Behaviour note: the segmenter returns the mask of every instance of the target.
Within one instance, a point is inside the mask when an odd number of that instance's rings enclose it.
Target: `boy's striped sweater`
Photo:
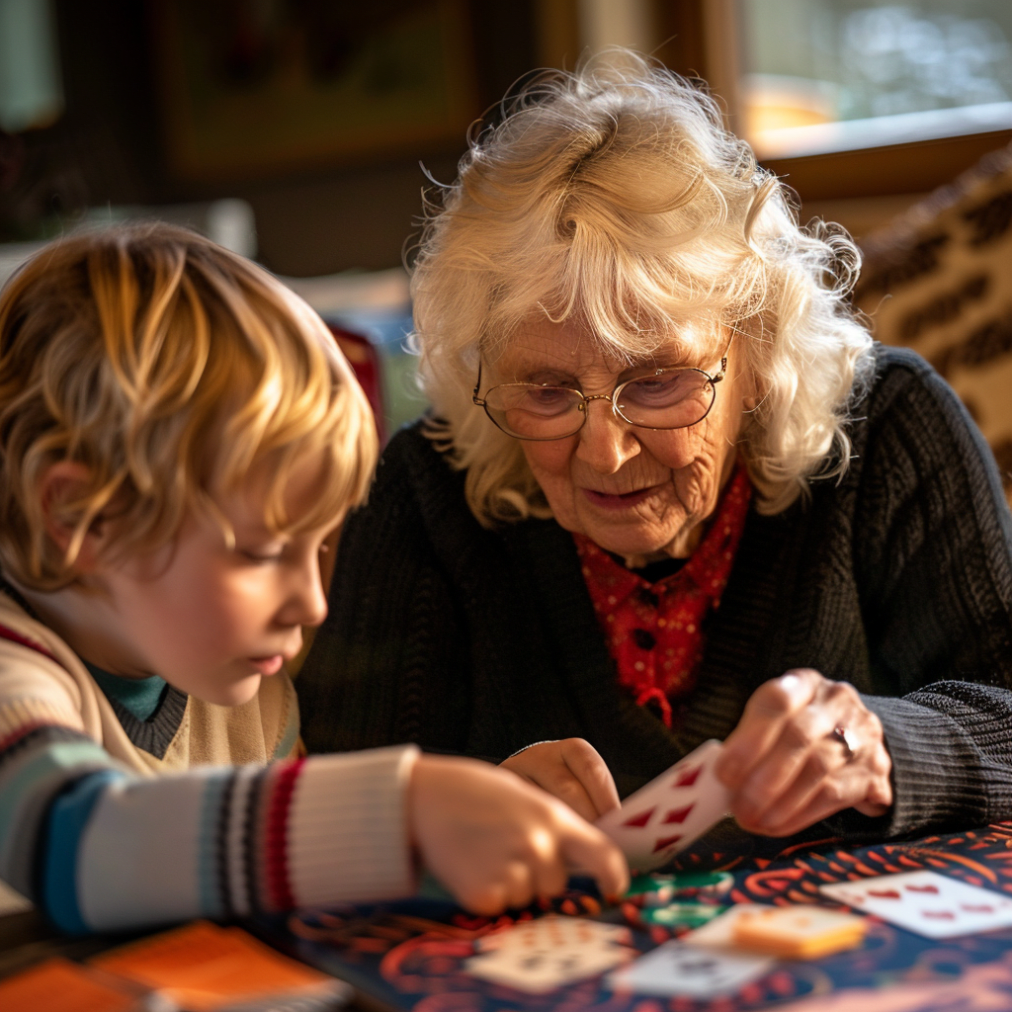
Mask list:
[[[142,722],[108,699],[68,645],[4,594],[0,594],[0,878],[44,907],[58,927],[75,932],[127,928],[201,916],[226,917],[305,904],[382,898],[409,893],[414,884],[405,813],[405,789],[417,751],[411,746],[351,754],[294,758],[298,737],[297,703],[290,680],[283,675],[263,680],[258,696],[240,707],[206,704],[170,688],[150,719]]]

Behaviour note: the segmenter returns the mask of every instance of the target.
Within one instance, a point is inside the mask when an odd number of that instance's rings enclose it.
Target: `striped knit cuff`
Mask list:
[[[265,830],[265,856],[270,906],[283,907],[385,899],[413,894],[416,884],[408,832],[406,804],[410,775],[420,751],[413,745],[318,757],[283,765],[286,771],[274,781]]]

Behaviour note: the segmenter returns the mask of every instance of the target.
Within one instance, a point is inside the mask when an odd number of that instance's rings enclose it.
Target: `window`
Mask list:
[[[51,6],[44,0],[0,0],[0,129],[12,133],[48,126],[58,118],[63,110],[63,98]]]
[[[854,149],[1012,128],[1012,5],[1006,0],[925,0],[902,3],[874,3],[864,0],[739,0],[740,76],[738,96],[742,130],[760,157],[780,157]]]

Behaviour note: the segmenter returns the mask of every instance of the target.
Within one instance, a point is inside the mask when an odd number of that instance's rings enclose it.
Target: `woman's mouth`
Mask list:
[[[265,676],[271,676],[277,674],[281,669],[284,663],[284,656],[279,654],[269,656],[248,658],[250,664],[261,674]]]
[[[605,510],[617,511],[634,507],[654,493],[656,487],[652,486],[630,492],[618,494],[606,493],[586,488],[582,489],[584,494],[591,504]]]

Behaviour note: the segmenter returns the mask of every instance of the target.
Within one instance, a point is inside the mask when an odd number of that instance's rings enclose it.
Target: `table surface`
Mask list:
[[[398,903],[344,908],[324,914],[303,911],[246,924],[261,937],[351,982],[385,1007],[423,1012],[491,1012],[502,1009],[606,1008],[610,1012],[729,1012],[770,1006],[794,1012],[930,1012],[957,1009],[961,1012],[998,1012],[1012,1008],[1012,929],[936,942],[875,921],[862,948],[806,963],[786,963],[733,998],[651,1000],[604,991],[597,981],[584,982],[545,996],[526,996],[483,983],[461,971],[462,960],[473,953],[472,939],[505,922],[470,916],[442,900],[418,899]],[[1006,894],[1012,894],[1012,822],[961,833],[930,836],[911,841],[845,848],[833,841],[816,841],[772,857],[723,851],[695,852],[679,859],[682,871],[716,867],[734,873],[734,885],[723,901],[782,904],[815,902],[820,884],[925,869]],[[83,959],[136,935],[68,939],[58,936],[35,910],[0,917],[0,978],[55,954]],[[553,906],[562,913],[594,914],[589,890],[574,888]],[[634,933],[636,947],[645,952],[671,935],[668,929],[654,927],[651,934]]]
[[[593,1009],[621,1012],[728,1012],[772,1007],[794,1012],[1007,1012],[1012,1008],[1012,928],[942,941],[926,939],[872,918],[862,947],[809,962],[778,962],[770,972],[731,995],[707,999],[646,997],[605,990],[599,978],[580,982],[546,995],[528,995],[481,981],[465,973],[462,963],[474,953],[474,939],[509,922],[471,916],[444,902],[417,900],[316,912],[299,910],[287,916],[261,919],[252,927],[274,944],[348,981],[385,1007],[414,1012],[502,1012],[506,1010]],[[785,905],[820,901],[820,885],[925,869],[987,889],[1012,895],[1012,822],[971,831],[863,847],[841,846],[839,841],[814,841],[777,854],[775,841],[758,841],[750,855],[729,851],[694,852],[678,859],[681,870],[724,869],[734,874],[734,883],[721,902]],[[552,905],[559,913],[594,916],[596,903],[591,893],[575,889]],[[678,933],[655,926],[633,932],[633,945],[643,953]],[[614,910],[604,916],[621,922],[621,914]]]

